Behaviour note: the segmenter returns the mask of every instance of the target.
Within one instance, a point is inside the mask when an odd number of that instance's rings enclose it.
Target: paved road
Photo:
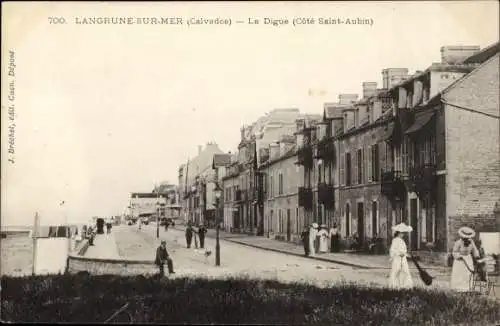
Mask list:
[[[119,253],[122,257],[145,260],[153,260],[156,248],[161,240],[166,240],[169,253],[174,261],[177,275],[202,275],[210,277],[218,277],[232,275],[247,275],[253,277],[278,279],[282,281],[296,281],[309,282],[319,285],[326,285],[339,282],[355,282],[359,284],[386,285],[389,270],[365,270],[332,263],[320,262],[305,258],[257,249],[221,240],[221,267],[215,267],[215,239],[206,238],[205,247],[213,252],[208,258],[204,256],[204,251],[200,249],[187,249],[183,231],[169,229],[166,233],[164,229],[160,229],[160,239],[156,238],[156,226],[143,226],[141,231],[135,226],[123,226],[113,229]],[[438,278],[433,287],[447,287],[448,279]],[[413,273],[415,284],[423,286],[417,274]]]

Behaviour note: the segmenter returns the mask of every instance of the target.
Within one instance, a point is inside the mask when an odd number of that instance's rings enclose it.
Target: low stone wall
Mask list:
[[[81,256],[74,254],[68,256],[68,273],[76,273],[85,271],[93,275],[149,275],[154,274],[158,272],[157,268],[152,261],[117,260],[113,259],[100,259]]]

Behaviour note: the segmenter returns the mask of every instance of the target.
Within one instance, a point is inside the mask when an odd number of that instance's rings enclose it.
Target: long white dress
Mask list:
[[[328,231],[324,230],[326,229],[321,229],[318,233],[319,237],[320,235],[319,252],[324,253],[326,253],[328,250],[328,240],[329,236]]]
[[[407,259],[407,248],[406,244],[403,239],[399,237],[395,237],[392,241],[390,251],[391,270],[389,278],[389,287],[397,289],[405,288],[409,288],[413,287],[413,283],[408,264]],[[402,257],[399,255],[405,255]]]
[[[469,291],[470,287],[471,271],[474,271],[474,267],[473,262],[472,255],[478,257],[479,253],[475,244],[471,239],[469,246],[466,246],[461,238],[455,242],[453,249],[453,257],[454,259],[452,269],[451,280],[450,285],[453,290],[460,292],[465,292]],[[457,259],[461,257],[463,259]]]
[[[310,255],[311,256],[315,256],[315,240],[318,232],[317,229],[311,227],[310,230],[309,237]]]

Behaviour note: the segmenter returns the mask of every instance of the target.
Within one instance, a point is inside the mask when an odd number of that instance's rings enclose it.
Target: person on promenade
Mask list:
[[[330,250],[332,253],[335,252],[339,252],[339,230],[336,223],[333,223],[332,229],[331,227],[329,231],[330,241]]]
[[[309,256],[310,251],[309,234],[309,229],[308,227],[304,227],[304,229],[301,234],[301,239],[303,244],[305,257],[306,256]]]
[[[391,244],[390,253],[391,269],[389,279],[389,287],[396,289],[406,288],[410,288],[414,287],[407,260],[408,254],[407,247],[404,238],[405,234],[412,231],[412,227],[402,223],[393,227],[394,237]]]
[[[160,278],[165,276],[164,270],[164,266],[165,262],[167,262],[167,266],[168,268],[169,274],[175,274],[173,266],[173,262],[168,253],[166,249],[166,241],[161,241],[161,245],[157,248],[156,253],[155,263],[159,268],[159,274]]]
[[[194,225],[193,230],[193,235],[194,239],[195,249],[198,249],[198,234],[199,236],[198,227],[197,229]]]
[[[322,224],[320,229],[318,233],[319,239],[319,252],[322,253],[326,253],[328,250],[328,242],[329,234],[327,230],[327,226],[326,224]]]
[[[92,246],[94,246],[94,242],[95,234],[94,229],[90,226],[89,228],[88,226],[87,233],[87,237],[89,241],[89,245]]]
[[[108,221],[106,224],[107,234],[110,234],[111,232],[111,230],[112,226],[111,221]]]
[[[205,236],[207,232],[207,230],[203,224],[200,224],[198,231],[198,234],[200,242],[200,248],[203,249],[204,249],[204,246]]]
[[[487,281],[486,262],[486,254],[484,249],[482,245],[482,241],[480,240],[481,239],[477,240],[477,246],[479,257],[475,259],[475,265],[478,271],[479,276],[481,281],[485,282]]]
[[[470,281],[472,273],[474,272],[473,257],[479,258],[479,252],[472,238],[475,236],[475,232],[472,228],[464,226],[458,230],[459,239],[454,244],[452,252],[454,260],[453,263],[451,277],[451,288],[459,292],[467,292],[470,288]]]
[[[309,240],[310,256],[313,257],[315,256],[316,248],[316,239],[318,231],[318,224],[316,223],[312,223],[309,233]]]
[[[191,246],[193,234],[193,229],[191,223],[192,222],[188,222],[188,224],[186,228],[185,233],[187,248],[189,249]]]

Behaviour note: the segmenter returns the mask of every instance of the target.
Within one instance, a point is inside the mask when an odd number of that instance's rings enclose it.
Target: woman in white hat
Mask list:
[[[412,227],[402,223],[393,227],[394,236],[391,244],[390,251],[391,270],[389,278],[389,287],[397,289],[404,288],[409,288],[414,287],[407,260],[408,254],[406,243],[403,238],[405,234],[412,231]]]
[[[454,258],[451,277],[451,288],[460,292],[467,292],[470,288],[470,278],[474,270],[472,255],[477,258],[479,256],[479,252],[472,238],[475,236],[475,232],[472,228],[464,226],[458,230],[459,239],[455,242],[452,253]]]
[[[315,242],[318,230],[318,224],[316,223],[312,223],[309,234],[309,240],[310,252],[309,256],[314,257],[315,255],[316,248],[315,247]]]
[[[329,234],[327,230],[327,226],[326,224],[322,224],[318,234],[320,238],[319,243],[319,252],[322,253],[326,253],[328,250],[328,244]]]

